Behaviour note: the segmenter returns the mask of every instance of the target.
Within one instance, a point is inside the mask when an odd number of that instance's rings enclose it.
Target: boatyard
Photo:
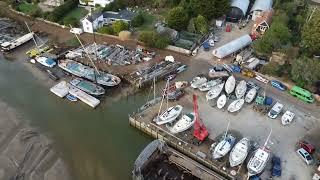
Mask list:
[[[148,49],[140,45],[121,42],[95,42],[96,40],[83,41],[78,35],[72,33],[68,35],[76,38],[80,44],[75,47],[67,47],[63,44],[47,46],[40,38],[53,38],[49,35],[39,37],[27,26],[28,31],[18,32],[9,29],[17,26],[8,19],[0,19],[0,23],[6,31],[0,33],[0,43],[5,55],[24,52],[14,64],[20,63],[36,77],[28,82],[43,78],[44,82],[33,82],[47,85],[43,86],[25,83],[21,83],[26,87],[28,96],[32,95],[31,85],[38,88],[35,92],[42,94],[37,98],[33,97],[38,104],[33,113],[43,127],[48,128],[51,124],[53,131],[63,134],[53,138],[60,139],[60,145],[72,144],[72,149],[66,157],[70,166],[79,167],[75,170],[84,179],[108,179],[127,178],[121,173],[115,177],[110,177],[104,173],[106,165],[112,170],[121,169],[124,163],[128,173],[128,163],[132,167],[132,157],[129,162],[127,148],[135,143],[128,137],[138,134],[138,142],[150,141],[135,130],[140,131],[155,139],[140,154],[134,164],[132,174],[134,179],[213,179],[230,180],[255,178],[297,180],[311,179],[319,162],[320,155],[315,147],[308,149],[307,141],[319,148],[316,132],[319,128],[320,109],[315,103],[314,94],[295,85],[288,85],[246,67],[220,60],[225,57],[223,52],[228,50],[228,45],[217,48],[212,54],[220,61],[215,62],[179,55],[168,50]],[[6,160],[14,165],[8,167],[0,163],[0,178],[28,176],[32,179],[69,178],[64,162],[51,148],[51,141],[26,125],[15,122],[15,127],[11,128],[14,134],[4,131],[7,140],[1,140],[0,149]],[[105,154],[109,149],[113,149],[115,154],[107,153],[106,158],[90,157],[93,150],[100,154]],[[73,137],[69,139],[63,136],[69,136],[78,131],[84,134],[73,144]],[[298,149],[311,154],[311,161],[306,158],[301,160]],[[19,88],[11,92],[24,101],[23,89]],[[244,47],[255,40],[250,35],[244,35]],[[275,161],[280,164],[280,176],[274,175]],[[27,103],[13,102],[21,107],[31,105],[32,97]],[[0,79],[0,83],[7,84],[1,88],[9,87],[7,79]],[[142,146],[135,144],[133,156]],[[9,173],[2,176],[1,169],[10,169]],[[10,73],[15,72],[15,67],[8,64]],[[61,118],[60,124],[55,124],[60,118],[59,112],[67,118]],[[133,127],[128,130],[126,117],[128,113],[129,124]],[[54,115],[46,113],[49,107],[53,109]],[[88,154],[87,159],[80,161],[83,154]],[[87,143],[82,147],[82,139]],[[83,176],[82,171],[90,173]],[[84,39],[91,37],[84,34]],[[116,114],[113,118],[108,114]],[[1,99],[7,99],[4,94]],[[121,148],[121,154],[116,153]],[[52,119],[48,124],[47,118]],[[125,123],[120,127],[118,123]]]

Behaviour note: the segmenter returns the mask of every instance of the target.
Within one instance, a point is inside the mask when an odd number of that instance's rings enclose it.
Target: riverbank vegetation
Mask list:
[[[276,0],[274,6],[274,15],[270,29],[266,32],[262,38],[254,42],[253,46],[256,54],[266,57],[272,57],[273,52],[278,52],[284,54],[286,60],[284,64],[280,64],[272,62],[262,68],[262,72],[268,74],[275,76],[287,76],[287,78],[295,82],[297,85],[311,89],[320,78],[320,61],[318,57],[320,50],[320,10],[315,9],[311,6],[310,6],[306,0],[297,1],[283,0]]]

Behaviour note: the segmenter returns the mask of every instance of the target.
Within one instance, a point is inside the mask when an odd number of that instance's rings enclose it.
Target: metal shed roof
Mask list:
[[[257,11],[263,11],[270,10],[272,8],[273,0],[256,0],[250,11],[250,12]]]
[[[240,10],[244,13],[242,14],[245,15],[248,9],[248,8],[250,1],[248,0],[232,0],[231,7],[236,7],[240,9],[242,9]]]
[[[242,48],[243,48],[251,44],[252,42],[252,41],[251,37],[247,34],[243,36],[230,42],[218,48],[213,50],[213,55],[219,58],[223,58],[231,54],[236,52]]]

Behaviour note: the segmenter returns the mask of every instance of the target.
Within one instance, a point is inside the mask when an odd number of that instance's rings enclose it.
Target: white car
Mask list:
[[[268,114],[268,118],[269,117],[272,119],[278,118],[276,117],[281,113],[283,106],[281,103],[277,102],[271,109]]]
[[[264,78],[261,76],[258,75],[254,78],[261,82],[265,83],[265,84],[269,83],[269,80],[265,78]]]
[[[314,164],[313,163],[314,161],[312,157],[305,149],[301,148],[296,151],[299,157],[308,165]]]
[[[283,125],[287,125],[291,123],[295,116],[295,114],[294,113],[290,111],[286,111],[283,115],[281,119],[281,121]]]
[[[71,27],[70,32],[74,34],[81,35],[83,32],[84,31],[80,28],[72,28]]]

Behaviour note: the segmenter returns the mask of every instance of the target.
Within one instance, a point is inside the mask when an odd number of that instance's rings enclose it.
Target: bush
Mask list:
[[[178,6],[170,10],[167,16],[166,20],[169,27],[174,29],[178,31],[180,31],[186,28],[188,24],[189,20],[188,14],[186,12],[182,7]]]
[[[29,13],[30,16],[35,18],[38,17],[42,17],[43,12],[42,11],[40,8],[36,8],[32,9]]]
[[[100,28],[96,31],[99,33],[113,35],[114,33],[113,28],[110,26],[104,26]]]
[[[138,27],[142,25],[143,25],[144,21],[145,23],[145,18],[143,12],[139,11],[137,15],[132,19],[131,23],[133,27]]]
[[[138,39],[142,42],[146,44],[145,45],[149,47],[162,49],[166,47],[170,44],[170,39],[168,37],[162,36],[157,33],[153,31],[145,31],[141,33]]]
[[[123,21],[117,21],[112,24],[113,32],[118,35],[119,33],[120,32],[124,30],[128,30],[129,28],[129,27],[128,23],[127,23]]]
[[[63,23],[64,25],[69,27],[70,24],[72,27],[78,27],[80,23],[79,22],[77,18],[70,16],[67,17],[63,19]]]
[[[59,22],[63,16],[69,12],[70,10],[76,8],[78,4],[78,0],[67,0],[65,3],[58,7],[54,8],[54,9],[48,19],[51,21],[55,22]]]

